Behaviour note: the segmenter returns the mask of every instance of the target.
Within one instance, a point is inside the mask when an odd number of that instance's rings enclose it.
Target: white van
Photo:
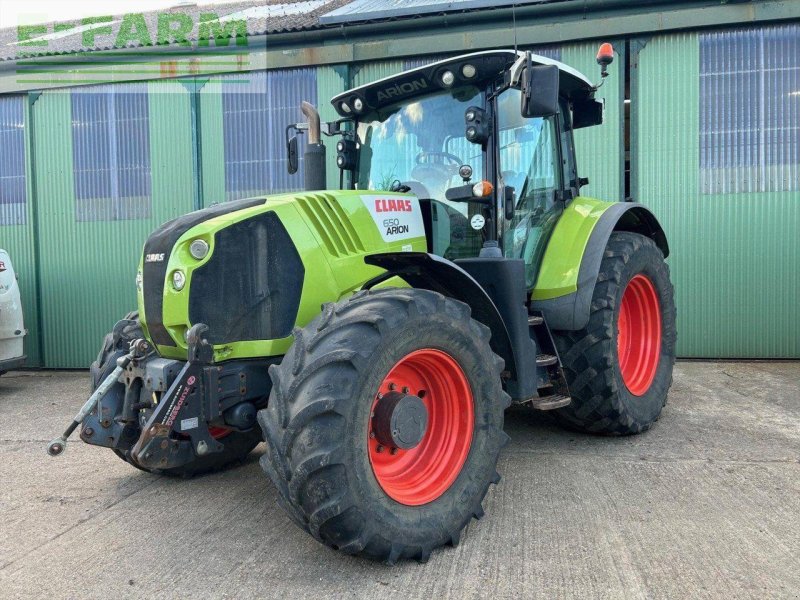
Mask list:
[[[0,374],[19,367],[23,365],[26,357],[23,353],[23,339],[26,333],[24,327],[21,300],[16,276],[8,253],[0,248]]]

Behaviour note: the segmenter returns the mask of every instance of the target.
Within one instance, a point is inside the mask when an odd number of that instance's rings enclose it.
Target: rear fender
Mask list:
[[[541,311],[551,330],[579,330],[586,326],[589,319],[591,302],[605,248],[613,231],[626,231],[638,233],[653,239],[666,258],[670,253],[665,233],[654,214],[642,204],[629,202],[619,203],[609,203],[605,209],[601,206],[607,203],[597,203],[597,207],[603,208],[601,214],[587,217],[596,219],[594,226],[580,229],[584,232],[584,240],[575,240],[579,243],[585,242],[578,269],[572,269],[573,282],[572,290],[565,294],[552,297],[537,297],[537,289],[534,289],[531,302],[533,309]],[[548,247],[543,261],[547,261],[551,246]],[[558,226],[553,234],[554,239],[559,233]]]

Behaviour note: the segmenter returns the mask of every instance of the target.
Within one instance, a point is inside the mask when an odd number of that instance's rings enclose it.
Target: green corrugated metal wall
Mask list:
[[[653,209],[665,225],[672,249],[671,260],[679,310],[679,354],[686,356],[742,356],[779,357],[800,356],[800,323],[795,305],[800,286],[800,273],[792,267],[800,258],[800,248],[793,228],[800,220],[799,193],[700,196],[698,186],[699,152],[698,133],[698,35],[684,34],[654,38],[641,53],[634,99],[635,140],[639,149],[634,195]],[[26,113],[29,156],[33,140],[33,170],[29,159],[27,224],[3,227],[3,244],[12,254],[21,282],[28,335],[26,346],[30,364],[54,367],[84,367],[93,359],[102,337],[119,317],[134,306],[133,282],[142,244],[149,233],[162,222],[193,209],[196,201],[192,129],[195,123],[189,82],[149,82],[150,135],[152,170],[152,211],[149,220],[76,222],[72,170],[70,92],[44,92]],[[622,199],[624,160],[622,136],[625,58],[618,55],[600,95],[606,99],[605,125],[576,132],[579,172],[591,180],[582,193],[610,200]],[[197,80],[198,138],[202,176],[201,205],[206,206],[225,198],[221,85],[215,78]],[[347,87],[348,69],[341,65],[317,68],[317,102],[323,121],[336,118],[329,99]],[[596,80],[595,43],[562,45],[561,60]],[[402,60],[351,65],[352,85],[361,85],[403,70]],[[328,186],[339,185],[334,152],[329,143]],[[39,245],[41,290],[36,290],[35,244]],[[46,332],[43,349],[38,348],[39,326]],[[40,324],[34,297],[42,297]],[[38,206],[34,206],[33,185],[37,188]],[[782,288],[771,293],[776,281]]]
[[[358,65],[353,80],[353,86],[355,87],[367,84],[383,78],[387,77],[404,70],[404,63],[400,60],[394,60],[390,61],[384,61],[372,63],[366,63]]]
[[[638,185],[641,201],[652,208],[665,228],[671,249],[670,264],[675,285],[678,314],[678,355],[699,357],[800,357],[800,312],[797,305],[800,294],[800,244],[796,230],[800,221],[800,192],[700,195],[699,182],[699,38],[696,32],[652,38],[641,51],[638,72],[638,97],[633,99],[638,143]]]
[[[200,138],[203,190],[202,203],[204,207],[225,200],[225,170],[222,87],[222,78],[211,78],[200,88],[198,101],[200,118],[200,130],[198,134]]]
[[[33,105],[36,187],[39,200],[38,209],[42,328],[45,333],[42,360],[46,366],[71,368],[86,367],[96,354],[103,336],[124,313],[136,307],[134,279],[143,243],[152,230],[168,219],[191,210],[194,205],[191,114],[188,91],[179,83],[167,81],[148,83],[152,180],[152,209],[150,219],[76,222],[72,161],[72,142],[70,93],[61,91],[44,92]]]

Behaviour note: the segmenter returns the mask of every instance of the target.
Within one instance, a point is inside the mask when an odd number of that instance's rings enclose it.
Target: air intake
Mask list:
[[[298,197],[297,204],[307,217],[308,221],[319,234],[328,252],[335,257],[341,257],[365,252],[365,246],[348,217],[335,198],[327,194],[309,194]]]

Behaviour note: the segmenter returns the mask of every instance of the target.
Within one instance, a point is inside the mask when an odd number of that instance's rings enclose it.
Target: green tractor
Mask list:
[[[308,121],[286,129],[289,171],[298,171],[298,134],[309,137],[304,157],[305,191],[222,203],[166,222],[147,239],[137,277],[138,310],[116,324],[91,369],[94,391],[63,436],[50,444],[49,453],[58,455],[77,426],[85,443],[107,447],[139,470],[185,476],[215,470],[242,459],[262,440],[266,447],[261,463],[291,519],[322,543],[350,554],[360,554],[392,563],[404,557],[425,561],[436,546],[456,544],[469,520],[483,516],[482,503],[490,485],[498,483],[497,457],[509,438],[503,431],[504,411],[513,404],[550,412],[565,427],[598,434],[623,435],[646,431],[660,415],[671,382],[676,338],[673,292],[666,263],[667,239],[655,216],[639,203],[602,201],[582,196],[573,143],[573,130],[602,123],[603,105],[594,98],[597,86],[567,65],[529,53],[498,49],[438,61],[343,93],[331,100],[341,119],[322,125],[313,105],[302,105]],[[341,189],[326,190],[324,136],[334,137]],[[614,54],[607,43],[597,56],[604,76]]]

